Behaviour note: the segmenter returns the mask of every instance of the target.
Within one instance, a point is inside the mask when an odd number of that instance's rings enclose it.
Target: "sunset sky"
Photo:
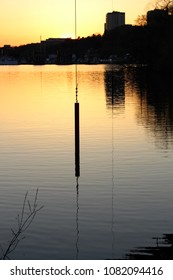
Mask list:
[[[56,38],[61,37],[74,37],[74,6],[75,0],[1,0],[1,17],[0,40],[0,46],[7,44],[14,46],[16,46],[33,42],[39,42],[41,36],[42,40],[52,37]],[[105,16],[107,12],[111,12],[113,5],[113,10],[127,13],[126,14],[126,24],[133,24],[138,15],[145,14],[148,8],[148,4],[152,2],[151,0],[123,0],[119,1],[115,0],[77,0],[77,35],[81,37],[99,33],[103,35],[104,28]]]

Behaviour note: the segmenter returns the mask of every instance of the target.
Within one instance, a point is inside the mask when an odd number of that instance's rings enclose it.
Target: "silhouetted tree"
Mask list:
[[[171,0],[156,0],[156,2],[154,4],[154,8],[157,9],[165,10],[169,13],[167,14],[171,14],[172,16],[173,12],[173,1]]]
[[[145,26],[147,23],[147,19],[146,15],[138,15],[137,19],[135,20],[135,24],[138,26]]]

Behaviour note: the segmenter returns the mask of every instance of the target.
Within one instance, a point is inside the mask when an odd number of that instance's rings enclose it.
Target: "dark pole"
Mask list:
[[[77,101],[75,104],[75,175],[76,177],[80,177],[80,135],[79,118],[79,104]]]
[[[77,35],[77,9],[76,0],[75,1],[75,35],[76,53],[76,60],[75,67],[76,85],[76,94],[75,111],[75,176],[78,178],[80,175],[80,139],[79,122],[79,111],[78,94],[78,85],[77,68],[77,41],[76,43]]]

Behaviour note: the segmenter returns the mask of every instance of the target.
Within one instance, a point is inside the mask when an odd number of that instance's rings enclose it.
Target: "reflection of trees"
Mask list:
[[[172,110],[173,103],[173,99],[172,90],[173,86],[172,81],[170,76],[165,76],[157,74],[149,73],[144,69],[139,69],[127,70],[127,77],[129,84],[129,86],[137,92],[137,102],[136,106],[137,114],[136,113],[138,122],[146,127],[151,134],[155,136],[156,141],[159,146],[167,149],[172,142],[173,132],[173,108]]]
[[[147,260],[160,260],[158,259],[167,260],[172,260],[173,258],[173,234],[164,234],[162,238],[155,237],[152,239],[155,239],[155,243],[154,246],[148,247],[142,247],[131,250],[127,256],[130,259]]]
[[[106,104],[108,109],[110,109],[114,108],[116,113],[118,112],[124,111],[125,99],[125,77],[124,68],[120,66],[110,65],[106,65],[104,76],[105,89],[106,93]]]

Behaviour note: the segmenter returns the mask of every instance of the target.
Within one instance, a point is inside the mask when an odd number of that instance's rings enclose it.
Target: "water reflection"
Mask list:
[[[104,76],[104,80],[106,96],[106,104],[108,109],[112,109],[112,106],[115,110],[115,113],[122,113],[124,112],[125,102],[125,74],[124,67],[120,66],[110,65],[106,65],[105,68]]]
[[[76,180],[76,260],[78,260],[79,256],[79,186],[78,177]]]
[[[126,253],[133,248],[139,248],[141,244],[150,245],[148,241],[153,236],[161,234],[160,230],[164,228],[166,232],[172,232],[172,213],[173,209],[172,176],[172,150],[167,151],[169,158],[160,156],[160,150],[156,150],[151,140],[165,144],[165,138],[169,136],[168,142],[170,146],[172,131],[172,118],[171,105],[166,103],[171,102],[171,91],[168,85],[169,94],[164,92],[157,97],[157,93],[152,96],[153,84],[148,77],[146,72],[141,69],[113,66],[112,74],[112,65],[85,66],[79,65],[81,117],[80,118],[82,158],[81,156],[82,176],[79,181],[75,178],[81,169],[78,163],[78,173],[75,173],[74,158],[75,154],[74,139],[74,93],[75,79],[73,66],[46,66],[42,67],[42,90],[40,86],[40,70],[26,66],[11,68],[10,81],[6,72],[0,74],[1,85],[4,93],[1,97],[1,139],[0,151],[1,157],[0,198],[1,241],[6,240],[6,229],[11,222],[11,214],[18,209],[18,196],[22,194],[25,187],[34,188],[36,184],[42,191],[42,198],[46,203],[46,211],[40,213],[38,222],[31,233],[31,238],[26,239],[16,252],[16,259],[51,259],[85,259],[124,258]],[[167,120],[168,126],[168,136],[162,135]],[[156,92],[161,92],[159,85]]]
[[[146,247],[142,247],[131,250],[129,254],[127,254],[127,257],[130,259],[143,260],[172,260],[173,258],[173,234],[164,234],[163,237],[159,238],[160,237],[153,237],[153,240],[155,240],[155,244],[154,246]]]
[[[133,68],[126,69],[126,76],[128,81],[128,85],[129,89],[136,92],[137,103],[136,110],[136,115],[138,123],[146,128],[150,135],[154,136],[156,144],[159,148],[166,150],[172,147],[173,125],[173,108],[172,110],[173,102],[173,97],[172,93],[173,89],[173,85],[171,77],[152,73],[150,73],[144,68]]]

